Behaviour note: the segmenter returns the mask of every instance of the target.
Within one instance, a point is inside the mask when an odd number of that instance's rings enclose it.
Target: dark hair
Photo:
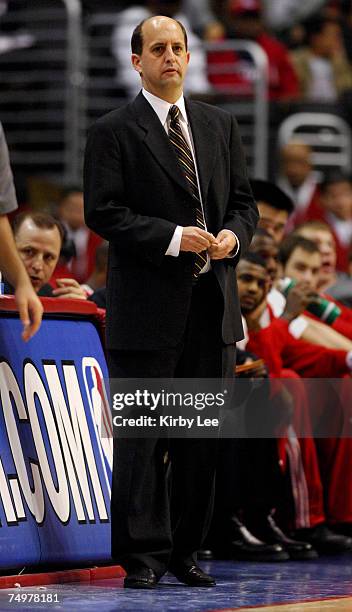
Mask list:
[[[63,243],[65,232],[63,226],[60,221],[51,215],[47,213],[24,212],[18,214],[13,218],[12,223],[12,229],[15,236],[18,232],[21,226],[26,219],[32,220],[35,225],[39,228],[46,229],[53,229],[55,226],[58,230],[60,235],[61,243]]]
[[[346,172],[341,171],[343,170],[336,169],[325,174],[323,180],[320,184],[320,190],[323,194],[330,186],[334,184],[347,182],[351,184],[351,176]]]
[[[286,238],[281,244],[278,254],[278,259],[281,264],[285,266],[292,255],[293,252],[298,248],[300,248],[308,253],[312,254],[320,251],[316,244],[312,241],[302,236],[296,235],[291,235]]]
[[[294,204],[290,197],[285,194],[280,188],[273,183],[265,180],[253,179],[250,182],[254,197],[256,201],[261,201],[266,203],[277,210],[285,210],[289,215],[294,211]]]
[[[148,17],[139,23],[135,28],[132,34],[131,41],[131,49],[133,54],[141,55],[143,50],[143,34],[142,30],[145,22],[153,17]],[[173,19],[180,27],[182,31],[184,37],[186,52],[188,48],[188,39],[187,34],[185,28],[181,22],[175,19]]]
[[[247,262],[252,264],[257,265],[266,269],[266,262],[264,258],[259,254],[254,252],[250,252],[248,251],[241,257],[240,261],[247,261]]]

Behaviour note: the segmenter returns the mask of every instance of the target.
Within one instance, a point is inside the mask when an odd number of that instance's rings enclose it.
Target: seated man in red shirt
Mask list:
[[[317,282],[317,287],[319,291],[324,293],[348,307],[352,307],[352,279],[348,274],[337,272],[337,250],[336,243],[333,232],[329,226],[324,221],[312,220],[298,226],[295,230],[294,234],[308,239],[315,243],[318,247],[322,262],[318,275]]]
[[[352,365],[351,360],[352,354],[344,351],[326,349],[293,338],[290,334],[288,328],[290,317],[288,312],[281,318],[275,318],[266,300],[267,290],[267,276],[265,265],[256,254],[246,254],[238,265],[238,285],[242,311],[247,324],[249,337],[247,349],[263,358],[268,366],[271,377],[284,379],[288,374],[287,367],[304,377],[338,377],[350,372]],[[305,488],[308,506],[305,527],[297,533],[300,538],[312,543],[319,552],[342,552],[351,548],[352,541],[332,532],[324,524],[325,516],[319,467],[313,441],[309,437],[299,441],[302,447],[301,460],[303,461],[306,479],[301,469],[301,486],[299,492]],[[329,473],[330,480],[327,493],[329,518],[333,524],[340,522],[348,526],[352,521],[352,494],[348,486],[349,494],[344,497],[344,507],[337,503],[336,492],[336,483],[346,476],[346,466],[350,465],[352,456],[349,439],[327,439],[331,446],[329,456],[338,447],[339,451],[335,456],[336,460]],[[306,411],[308,406],[304,388],[298,383],[288,388],[295,393],[295,401],[300,400],[298,417],[309,427]],[[265,328],[261,327],[260,319],[265,309],[269,309],[270,323]],[[300,451],[297,438],[296,453]],[[297,316],[297,312],[292,312],[292,317]],[[301,404],[306,404],[303,412]]]

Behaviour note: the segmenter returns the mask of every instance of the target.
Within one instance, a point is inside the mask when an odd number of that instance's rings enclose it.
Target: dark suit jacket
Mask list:
[[[85,155],[85,212],[87,226],[110,242],[107,288],[107,347],[111,349],[149,350],[173,347],[180,342],[185,329],[192,291],[193,254],[181,252],[179,257],[164,256],[176,227],[196,225],[193,199],[169,139],[158,117],[141,92],[131,103],[102,117],[90,128]],[[187,101],[186,107],[193,138],[207,227],[215,236],[223,227],[232,230],[239,238],[242,252],[247,250],[257,222],[258,214],[246,176],[245,163],[236,121],[229,113],[204,103]],[[225,343],[231,343],[243,337],[235,274],[238,257],[212,262],[212,267],[220,284],[224,298],[223,337]]]

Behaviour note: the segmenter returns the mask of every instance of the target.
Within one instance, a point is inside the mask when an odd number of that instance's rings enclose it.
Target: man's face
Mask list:
[[[244,260],[240,260],[237,269],[237,276],[239,296],[241,309],[244,314],[250,313],[263,302],[267,294],[268,288],[268,275],[266,269],[259,265],[253,264]]]
[[[300,235],[314,242],[318,247],[321,258],[321,265],[318,277],[319,284],[322,284],[330,278],[336,272],[336,248],[333,236],[328,230],[306,227],[299,230],[299,235]]]
[[[59,210],[60,218],[63,222],[67,224],[70,229],[74,231],[85,225],[84,214],[84,207],[83,192],[73,192],[66,197],[60,204]]]
[[[61,237],[57,226],[51,229],[41,228],[37,227],[31,219],[25,219],[18,230],[15,236],[15,241],[18,251],[33,285],[34,290],[38,292],[42,286],[49,282],[58,260],[61,247]]]
[[[335,215],[340,219],[345,220],[350,220],[352,217],[352,184],[348,181],[340,181],[342,182],[333,183],[329,185],[321,196],[321,202],[324,208]]]
[[[259,213],[259,221],[258,226],[264,229],[271,235],[277,245],[280,243],[284,236],[284,232],[288,217],[287,211],[282,210],[278,210],[274,208],[267,203],[262,201],[257,202]]]
[[[320,269],[321,267],[321,256],[319,252],[310,253],[300,247],[296,247],[293,251],[284,268],[284,276],[296,280],[297,282],[304,281],[309,283],[313,289],[317,288]]]
[[[278,248],[275,243],[272,237],[268,236],[254,235],[251,245],[251,251],[257,253],[265,260],[268,274],[272,282],[276,280],[278,265]]]
[[[312,46],[316,53],[321,56],[325,58],[331,58],[337,50],[338,51],[341,47],[341,29],[338,23],[327,22],[321,32],[312,37]]]
[[[133,66],[142,76],[143,86],[151,93],[161,98],[170,101],[176,101],[182,92],[182,88],[190,56],[186,49],[183,32],[177,22],[167,17],[158,16],[147,20],[143,26],[143,47],[141,55],[133,54],[132,59]]]
[[[294,143],[286,145],[282,152],[282,172],[292,187],[297,188],[304,182],[312,170],[311,159],[310,160],[311,154],[309,149],[310,148],[303,144],[292,144]]]

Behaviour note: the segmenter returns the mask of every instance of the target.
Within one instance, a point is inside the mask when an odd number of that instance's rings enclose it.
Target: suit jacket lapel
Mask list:
[[[141,92],[135,99],[132,104],[133,111],[138,124],[143,130],[145,134],[144,142],[161,167],[165,170],[171,179],[175,181],[189,193],[190,191],[185,177],[179,165],[176,155],[165,131],[153,109]],[[212,175],[217,154],[217,137],[201,107],[187,100],[186,105],[187,113],[191,128],[194,146],[203,202],[205,205],[210,180]]]
[[[187,181],[179,165],[176,155],[165,131],[158,117],[141,92],[134,101],[132,105],[138,125],[142,128],[145,134],[144,141],[146,145],[161,167],[166,171],[170,178],[178,183],[178,184],[189,192]]]
[[[205,205],[210,180],[212,176],[217,154],[217,135],[209,123],[207,116],[203,112],[201,107],[187,100],[186,105],[187,113],[191,128],[195,151],[198,172],[202,195],[203,202]]]

